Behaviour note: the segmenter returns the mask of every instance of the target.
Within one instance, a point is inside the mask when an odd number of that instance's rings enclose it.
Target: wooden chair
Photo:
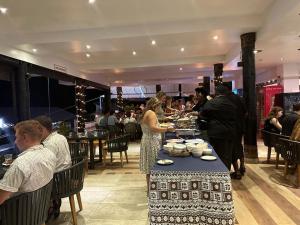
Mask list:
[[[122,136],[108,140],[107,145],[107,152],[109,152],[110,153],[111,163],[113,162],[113,153],[118,152],[120,153],[120,158],[122,168],[123,166],[123,157],[122,153],[124,152],[125,153],[127,164],[128,162],[128,157],[127,153],[128,147],[128,135],[122,135]],[[106,158],[106,156],[105,155],[104,162]]]
[[[71,154],[72,165],[79,162],[83,157],[84,161],[84,165],[85,171],[87,174],[88,170],[88,155],[89,143],[87,142],[69,142],[70,156]]]
[[[280,151],[277,147],[276,145],[277,145],[279,138],[283,138],[287,139],[290,137],[282,135],[266,131],[267,130],[261,130],[262,137],[263,139],[264,145],[268,147],[267,160],[268,164],[270,161],[272,146],[275,150],[276,154],[276,164],[275,162],[276,168],[278,168],[279,160]]]
[[[128,122],[130,123],[126,123],[124,126],[125,132],[125,134],[129,135],[131,141],[133,141],[137,139],[137,124],[132,122]]]
[[[12,197],[5,201],[0,207],[0,224],[3,225],[44,225],[48,215],[48,210],[50,205],[50,201],[51,193],[53,185],[52,179],[48,184],[41,188],[35,191],[19,194]]]
[[[298,188],[300,185],[300,142],[281,138],[279,140],[280,152],[282,157],[284,158],[285,162],[284,176],[286,176],[288,172],[288,165],[291,164],[296,165],[297,167],[297,176]]]
[[[67,197],[69,198],[72,216],[73,222],[74,225],[77,225],[77,219],[75,207],[74,196],[75,194],[77,197],[78,203],[80,211],[83,209],[81,200],[80,191],[82,190],[84,181],[84,159],[80,159],[82,160],[74,165],[71,166],[71,167],[61,171],[54,174],[53,182],[52,199],[59,199]]]

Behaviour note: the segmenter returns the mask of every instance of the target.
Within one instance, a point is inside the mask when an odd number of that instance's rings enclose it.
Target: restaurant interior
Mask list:
[[[210,0],[151,0],[115,0],[39,1],[35,0],[15,1],[2,0],[0,4],[0,218],[0,225],[176,225],[180,224],[191,225],[235,225],[300,225],[300,0],[294,0]],[[60,171],[54,171],[49,183],[31,192],[14,191],[3,203],[1,195],[8,190],[2,187],[26,151],[17,144],[17,125],[22,121],[39,121],[38,116],[46,116],[52,123],[52,130],[66,139],[70,165]],[[43,139],[39,143],[47,149]]]

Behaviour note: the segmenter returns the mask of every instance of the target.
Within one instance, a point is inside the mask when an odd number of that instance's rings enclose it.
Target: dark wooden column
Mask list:
[[[76,80],[75,93],[76,110],[77,124],[77,132],[79,133],[83,133],[85,130],[85,125],[86,117],[85,119],[86,114],[85,101],[85,94],[86,86],[77,81]]]
[[[258,160],[257,139],[257,125],[256,104],[256,100],[255,77],[256,77],[255,70],[255,58],[254,53],[256,37],[256,33],[252,32],[253,33],[246,33],[241,35],[242,62],[243,68],[243,96],[247,109],[247,115],[245,123],[244,147],[245,153],[245,157],[252,160]]]
[[[209,95],[210,93],[210,77],[203,77],[203,86],[205,90],[206,90]]]
[[[12,81],[12,87],[15,91],[15,94],[13,98],[14,104],[13,102],[14,107],[17,107],[13,110],[16,112],[17,116],[17,121],[21,121],[26,120],[30,118],[30,103],[29,99],[30,97],[29,86],[28,81],[29,77],[27,74],[27,63],[25,62],[21,62],[21,60],[18,66],[17,66],[11,75]]]
[[[156,86],[156,93],[160,92],[161,90],[161,86],[162,85],[158,84]]]
[[[180,83],[178,86],[179,97],[181,98],[182,96],[182,85]]]
[[[216,63],[218,64],[214,64],[214,81],[215,87],[220,84],[222,84],[223,80],[222,81],[223,76],[222,78],[223,70],[223,64],[221,63]]]

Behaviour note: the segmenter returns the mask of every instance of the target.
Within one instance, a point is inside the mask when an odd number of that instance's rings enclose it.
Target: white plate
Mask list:
[[[169,139],[165,141],[168,143],[183,143],[184,139]]]
[[[201,139],[188,139],[190,140],[185,140],[186,143],[191,143],[195,144],[199,143],[203,143],[205,142]]]
[[[201,156],[202,161],[203,160],[212,161],[217,159],[217,157],[210,155],[204,155],[206,156]]]
[[[161,159],[157,161],[157,164],[162,165],[169,165],[174,163],[173,160],[167,159]]]

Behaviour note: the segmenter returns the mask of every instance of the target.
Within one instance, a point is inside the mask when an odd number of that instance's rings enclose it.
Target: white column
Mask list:
[[[284,87],[284,93],[297,92],[299,92],[299,86],[300,68],[300,64],[294,63],[287,63],[283,64],[282,83],[282,84]]]

